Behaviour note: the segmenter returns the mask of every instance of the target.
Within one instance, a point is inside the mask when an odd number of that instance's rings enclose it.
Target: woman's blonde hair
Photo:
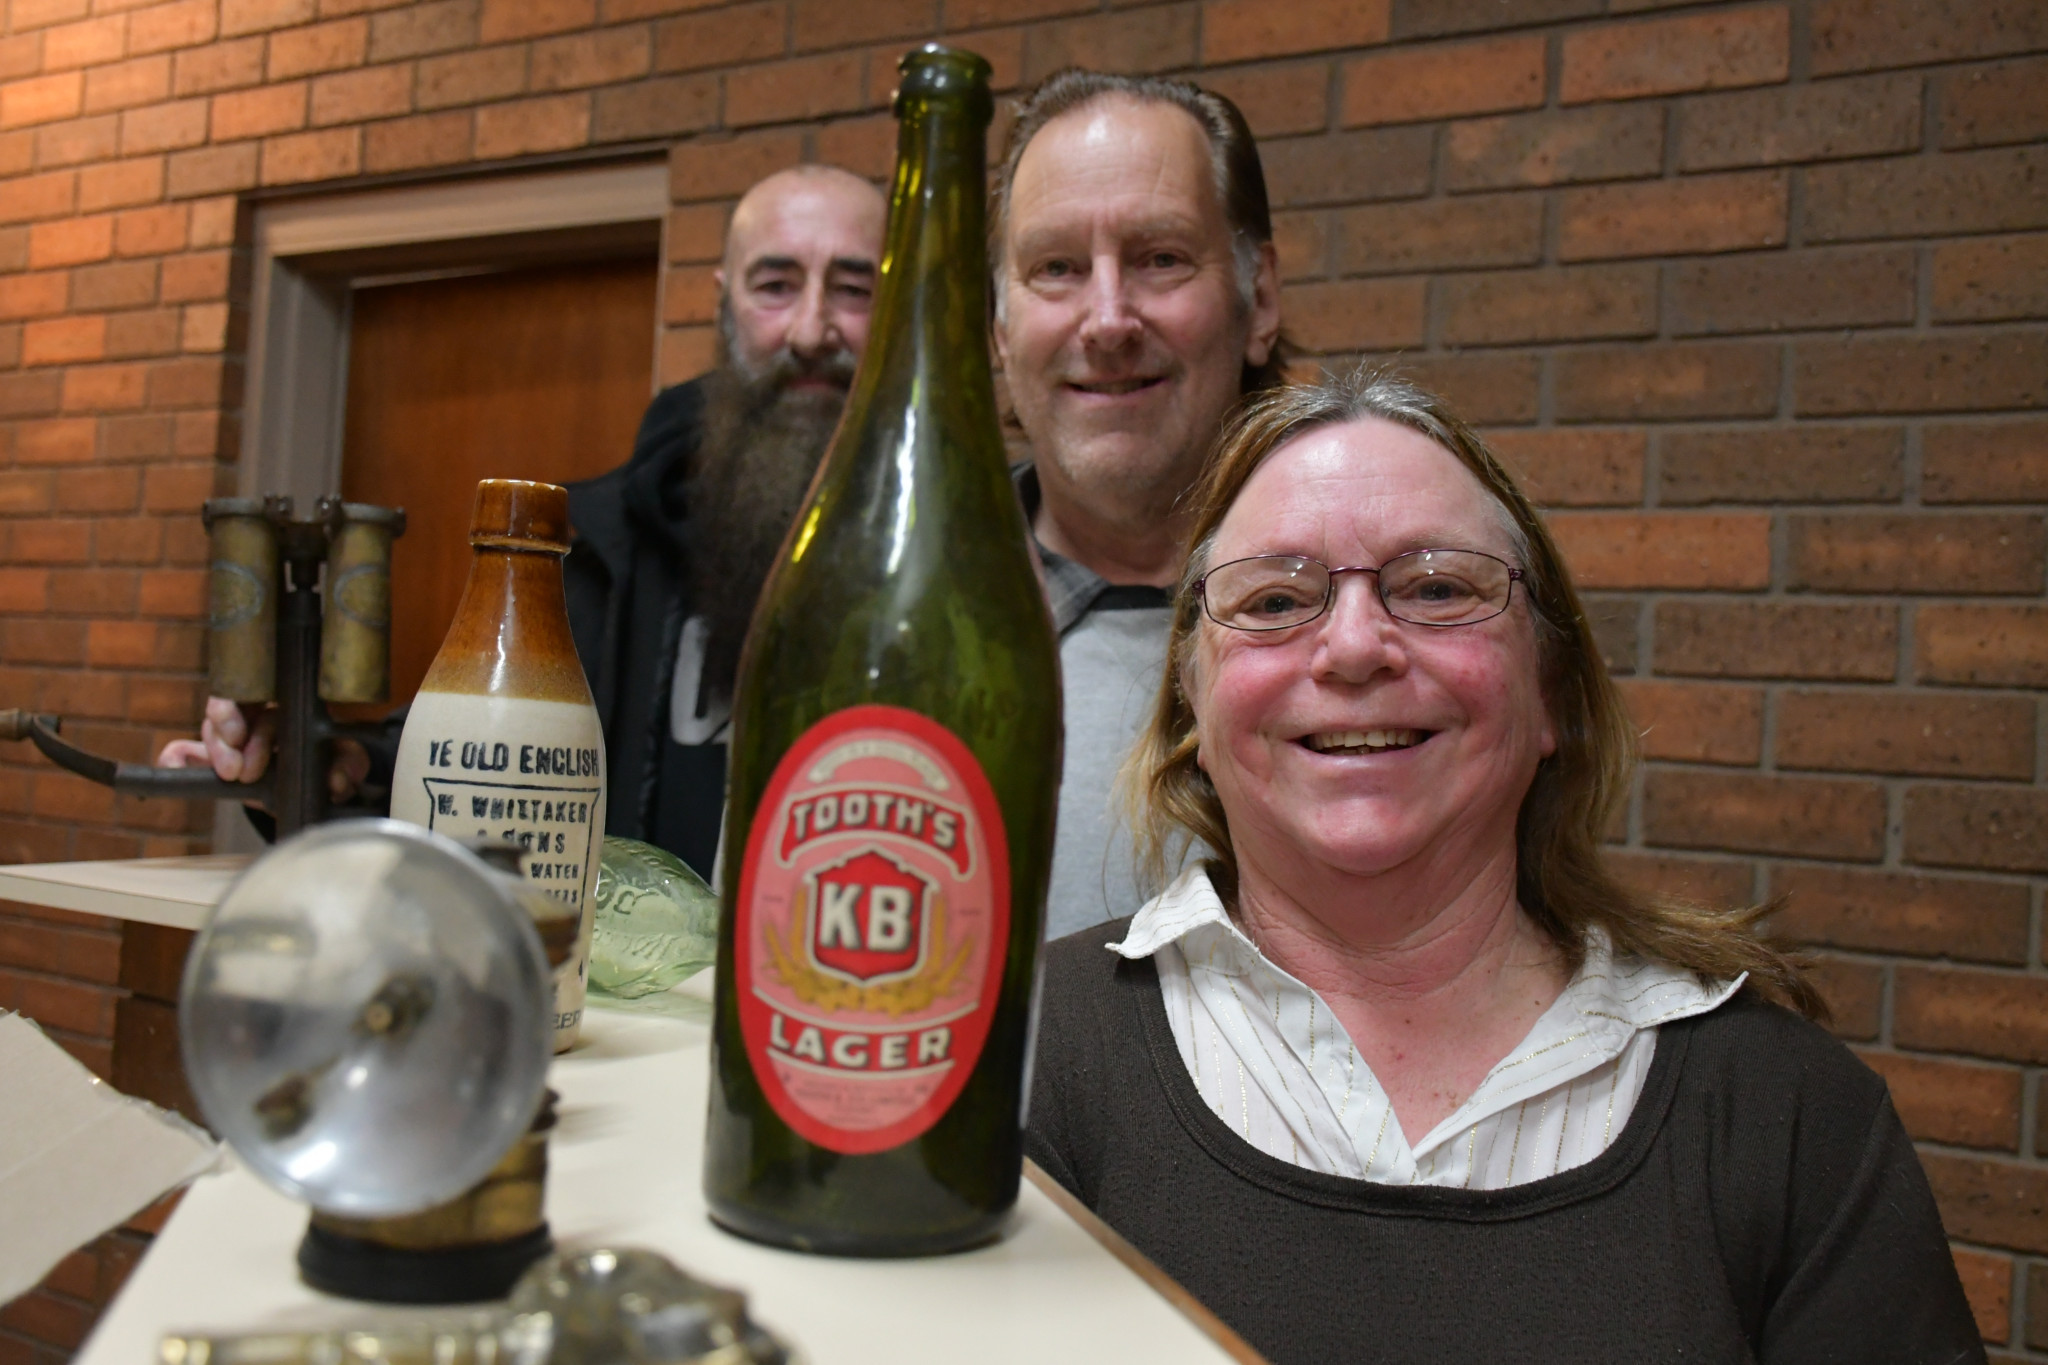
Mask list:
[[[1480,437],[1432,394],[1389,374],[1362,369],[1351,375],[1283,387],[1253,401],[1225,428],[1215,456],[1190,494],[1192,549],[1175,597],[1165,674],[1152,718],[1126,765],[1123,780],[1144,867],[1159,881],[1190,838],[1213,850],[1208,871],[1227,904],[1236,900],[1237,871],[1227,819],[1213,784],[1198,765],[1195,716],[1187,695],[1201,610],[1195,585],[1206,574],[1218,527],[1253,473],[1280,447],[1313,429],[1377,418],[1420,432],[1457,457],[1499,505],[1514,545],[1537,637],[1541,689],[1556,734],[1557,750],[1540,764],[1517,818],[1518,894],[1521,907],[1561,949],[1574,969],[1583,960],[1589,929],[1603,928],[1617,953],[1632,953],[1725,981],[1746,972],[1762,992],[1812,1017],[1825,1017],[1825,1005],[1796,962],[1761,939],[1756,927],[1769,905],[1726,911],[1627,888],[1608,871],[1600,851],[1602,834],[1626,797],[1637,760],[1636,733],[1603,662],[1563,558],[1531,503]]]

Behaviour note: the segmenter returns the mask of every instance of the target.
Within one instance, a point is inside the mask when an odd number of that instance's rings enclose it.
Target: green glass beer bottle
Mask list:
[[[994,1237],[1016,1197],[1031,1000],[1053,842],[1061,737],[1057,648],[1006,463],[989,363],[984,140],[992,109],[986,61],[934,45],[905,56],[895,105],[901,137],[869,343],[846,412],[757,605],[737,682],[723,859],[705,1187],[712,1217],[739,1234],[798,1249],[846,1255],[918,1255],[957,1249]]]

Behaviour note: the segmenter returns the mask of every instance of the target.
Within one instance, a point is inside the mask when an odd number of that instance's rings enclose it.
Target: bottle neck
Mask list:
[[[449,631],[423,682],[421,691],[494,695],[587,704],[592,700],[569,627],[560,556],[556,553],[476,545],[469,575]]]
[[[965,381],[986,389],[993,404],[993,385],[986,366],[962,366],[954,349],[964,342],[984,346],[989,335],[985,188],[987,96],[984,89],[902,97],[899,110],[899,148],[879,285],[869,332],[873,362],[863,369],[863,382],[851,401],[860,404],[875,391],[924,380],[950,387]]]

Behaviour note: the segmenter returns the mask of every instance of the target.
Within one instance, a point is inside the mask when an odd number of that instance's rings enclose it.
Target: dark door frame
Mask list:
[[[238,481],[240,494],[286,493],[305,503],[339,488],[351,294],[356,286],[375,281],[471,273],[534,263],[661,249],[670,206],[666,160],[655,159],[387,187],[265,202],[255,208],[248,370]],[[661,305],[657,281],[656,333],[647,340],[658,353]]]

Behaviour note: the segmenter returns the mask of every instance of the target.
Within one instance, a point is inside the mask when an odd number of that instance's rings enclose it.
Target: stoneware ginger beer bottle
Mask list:
[[[1061,736],[1057,650],[1004,458],[988,356],[984,136],[992,112],[987,63],[968,53],[928,47],[904,58],[896,104],[901,141],[868,348],[844,417],[755,611],[737,687],[724,848],[705,1188],[713,1218],[745,1236],[805,1250],[851,1255],[925,1255],[992,1238],[1016,1198],[1030,1007],[1052,846]]]
[[[605,751],[600,725],[571,634],[560,566],[569,544],[566,491],[553,484],[496,479],[479,482],[471,525],[472,565],[453,622],[409,710],[396,759],[390,814],[457,839],[484,838],[511,841],[529,850],[525,875],[548,894],[582,910],[576,949],[555,972],[554,1051],[573,1047],[582,1017],[593,905],[606,809]]]

